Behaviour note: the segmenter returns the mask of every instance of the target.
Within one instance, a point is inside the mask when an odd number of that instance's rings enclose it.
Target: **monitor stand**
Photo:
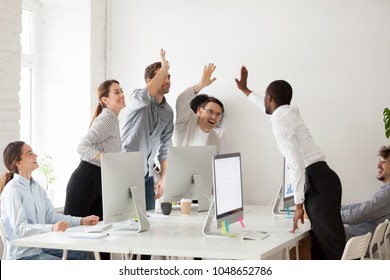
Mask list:
[[[114,234],[117,233],[120,235],[129,233],[132,234],[148,230],[150,228],[150,224],[148,219],[146,215],[146,210],[142,203],[139,202],[145,197],[140,197],[142,193],[138,190],[137,186],[129,186],[129,196],[131,199],[130,212],[133,213],[135,212],[134,218],[135,222],[131,222],[129,225],[126,221],[121,222],[117,222],[117,225],[113,227],[112,231]],[[135,223],[138,226],[134,226]]]
[[[277,216],[292,217],[291,213],[293,213],[296,211],[288,207],[285,209],[283,209],[283,184],[281,184],[276,197],[272,211],[273,215]]]
[[[224,236],[222,232],[214,231],[211,230],[211,225],[214,219],[215,215],[214,203],[214,198],[213,198],[208,212],[207,217],[204,223],[202,231],[203,235],[207,236],[222,237],[227,237],[225,234]]]
[[[134,208],[136,212],[138,219],[139,227],[137,232],[140,232],[148,230],[150,228],[150,224],[146,214],[146,210],[142,203],[138,203],[146,198],[142,197],[139,197],[142,192],[138,192],[137,190],[137,186],[130,186],[129,189],[129,195],[133,198],[132,200],[134,204]]]
[[[210,210],[210,200],[209,196],[205,195],[204,192],[206,189],[206,185],[205,187],[204,182],[201,174],[194,174],[193,177],[196,195],[198,202],[198,212]],[[210,188],[211,190],[211,185]]]

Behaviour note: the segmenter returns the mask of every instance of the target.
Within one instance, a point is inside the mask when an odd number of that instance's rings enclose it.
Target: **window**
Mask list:
[[[37,71],[37,57],[35,45],[36,44],[37,26],[37,3],[34,1],[28,1],[23,1],[22,18],[21,48],[22,52],[21,61],[21,77],[19,97],[21,109],[20,113],[20,139],[32,145],[32,137],[33,139],[32,131],[34,103],[36,73]]]

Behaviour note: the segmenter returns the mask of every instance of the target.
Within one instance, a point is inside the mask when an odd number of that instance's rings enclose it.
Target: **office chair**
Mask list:
[[[382,247],[384,239],[384,237],[388,222],[384,221],[377,226],[375,230],[369,246],[369,255],[371,259],[375,259],[378,256],[379,259],[383,259],[382,254]],[[374,252],[374,246],[378,250]],[[374,254],[375,252],[375,256],[374,258]]]
[[[363,260],[367,251],[370,242],[371,236],[371,232],[368,232],[367,234],[350,238],[346,244],[341,260],[348,260],[359,259]]]
[[[384,242],[383,240],[385,247],[385,259],[390,259],[390,220],[388,219],[386,219],[385,222],[387,222],[387,228],[384,235]]]

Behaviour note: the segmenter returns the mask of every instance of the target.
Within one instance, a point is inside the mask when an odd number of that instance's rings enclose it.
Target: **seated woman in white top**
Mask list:
[[[219,154],[228,152],[227,142],[225,137],[220,137],[214,130],[223,118],[224,111],[224,107],[221,101],[214,97],[202,94],[203,95],[197,95],[201,90],[214,82],[216,78],[210,78],[216,68],[214,64],[205,65],[201,80],[199,83],[187,89],[178,96],[176,103],[176,118],[174,135],[173,140],[175,146],[196,146],[213,145],[217,146],[218,152]]]
[[[5,165],[8,170],[0,180],[1,206],[1,221],[6,237],[7,247],[6,258],[15,260],[17,259],[32,260],[57,260],[62,258],[63,250],[20,247],[12,245],[12,240],[19,238],[43,233],[53,231],[64,231],[69,227],[80,225],[95,225],[98,221],[100,217],[92,215],[83,218],[59,214],[55,212],[54,208],[45,191],[32,177],[32,172],[38,168],[37,156],[32,150],[30,146],[21,141],[17,141],[8,144],[3,153],[3,160]],[[93,254],[88,252],[68,251],[68,259],[93,259]]]

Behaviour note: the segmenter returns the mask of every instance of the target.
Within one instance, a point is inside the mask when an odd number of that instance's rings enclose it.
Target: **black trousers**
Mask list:
[[[84,217],[90,215],[98,215],[101,221],[103,219],[102,200],[101,168],[85,161],[81,161],[79,165],[71,176],[66,189],[66,197],[64,209],[64,214],[81,217]]]
[[[326,162],[318,162],[306,167],[305,200],[304,204],[306,211],[311,223],[311,235],[312,239],[311,258],[319,260],[340,260],[344,250],[346,242],[345,232],[340,213],[341,203],[342,189],[340,180],[337,174],[328,166]]]
[[[81,217],[92,215],[99,216],[99,220],[103,220],[102,195],[101,168],[85,161],[81,161],[79,165],[73,173],[68,183],[66,191],[66,197],[64,210],[64,214]],[[108,253],[100,253],[101,260],[110,260],[110,254]]]

